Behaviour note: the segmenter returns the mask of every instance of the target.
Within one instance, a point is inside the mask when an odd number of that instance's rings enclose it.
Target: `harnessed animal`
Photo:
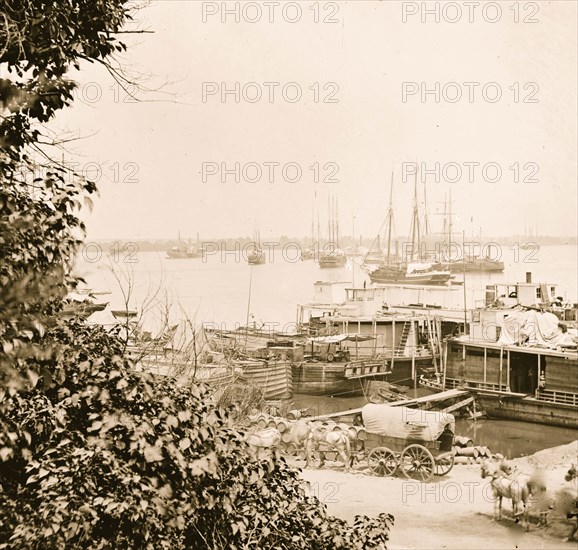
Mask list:
[[[492,462],[486,460],[482,463],[481,470],[481,478],[491,478],[490,482],[494,499],[494,518],[500,521],[502,509],[502,498],[512,499],[513,515],[517,523],[521,517],[525,532],[529,530],[529,501],[531,497],[541,491],[545,491],[545,487],[541,485],[536,481],[524,474],[514,472],[513,468],[506,461]]]
[[[281,433],[275,428],[267,428],[260,431],[252,431],[247,434],[245,439],[256,458],[259,459],[261,450],[266,449],[271,450],[277,448],[277,447],[281,441]]]
[[[324,466],[325,460],[324,451],[333,450],[337,452],[342,459],[344,463],[345,470],[349,472],[351,456],[350,437],[347,432],[337,431],[332,431],[321,429],[312,426],[306,440],[306,466],[309,467],[312,460],[312,451],[315,446],[322,451],[320,454],[320,467]]]
[[[566,515],[567,519],[575,519],[576,523],[571,533],[566,540],[571,541],[577,540],[576,535],[578,532],[578,498],[568,498],[569,502],[573,502],[573,507],[569,507],[566,511]],[[576,465],[572,464],[570,468],[565,475],[564,481],[571,482],[578,477]],[[572,496],[576,496],[575,490]],[[566,491],[569,493],[571,491]]]

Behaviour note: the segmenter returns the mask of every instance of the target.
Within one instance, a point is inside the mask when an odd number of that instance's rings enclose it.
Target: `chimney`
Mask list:
[[[532,283],[532,273],[530,272],[526,272],[526,283]]]

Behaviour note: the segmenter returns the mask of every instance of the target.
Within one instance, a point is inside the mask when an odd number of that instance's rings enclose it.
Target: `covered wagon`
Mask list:
[[[362,409],[362,416],[366,431],[365,449],[369,468],[377,475],[392,475],[399,469],[406,477],[422,481],[431,481],[434,475],[446,475],[452,468],[454,463],[453,442],[455,430],[455,419],[452,414],[393,406],[386,404],[367,404]]]

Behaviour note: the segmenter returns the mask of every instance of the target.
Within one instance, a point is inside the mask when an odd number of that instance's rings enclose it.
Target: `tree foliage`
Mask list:
[[[108,63],[112,54],[126,49],[117,34],[131,14],[131,3],[119,0],[0,0],[0,247],[0,548],[40,549],[78,547],[105,548],[369,548],[385,544],[392,518],[384,513],[378,518],[359,517],[353,526],[328,515],[324,505],[309,493],[298,472],[278,456],[256,461],[229,417],[211,404],[204,386],[179,386],[171,378],[155,379],[139,370],[123,355],[124,345],[117,333],[77,321],[65,321],[57,315],[63,295],[74,282],[71,272],[75,254],[85,232],[78,211],[96,190],[95,183],[83,180],[51,158],[42,143],[42,125],[72,101],[73,81],[66,76],[83,61]],[[32,153],[45,159],[43,176],[36,178]]]

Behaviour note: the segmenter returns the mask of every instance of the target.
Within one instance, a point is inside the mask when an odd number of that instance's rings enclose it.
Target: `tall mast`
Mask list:
[[[452,208],[451,187],[450,188],[449,193],[449,197],[448,220],[448,254],[451,254],[452,234],[453,230],[453,226],[452,217],[453,217],[452,210]]]
[[[339,223],[338,204],[337,197],[335,197],[335,232],[336,244],[339,249]]]
[[[431,230],[428,213],[427,199],[427,195],[425,179],[424,180],[423,184],[424,200],[424,234],[426,235],[430,234]]]
[[[393,223],[393,204],[392,200],[393,194],[393,170],[391,174],[390,194],[388,211],[387,218],[388,222],[387,235],[387,258],[386,262],[388,266],[390,262],[391,248],[392,221]]]
[[[446,246],[447,242],[448,229],[447,216],[447,195],[444,195],[444,206],[443,213],[442,234],[441,232],[442,238],[442,246]]]
[[[419,217],[418,203],[417,188],[417,170],[415,176],[414,188],[414,192],[413,211],[410,232],[411,236],[412,252],[412,261],[415,257],[416,253],[415,245],[417,245],[417,253],[419,256],[421,240],[420,236]]]
[[[332,227],[331,206],[331,197],[328,197],[328,242],[330,243],[333,241],[332,236]]]

